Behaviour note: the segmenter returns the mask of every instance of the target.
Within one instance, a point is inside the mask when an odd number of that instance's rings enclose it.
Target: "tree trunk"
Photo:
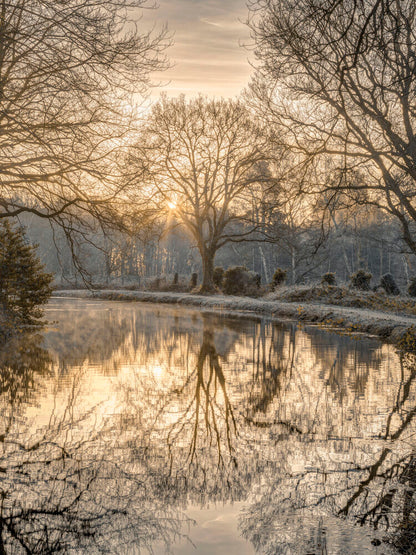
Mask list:
[[[261,259],[263,264],[265,281],[267,283],[269,283],[269,277],[266,259],[262,248],[260,245],[259,250],[261,257]]]
[[[297,275],[296,274],[296,253],[294,248],[292,246],[291,248],[291,257],[292,277],[292,285],[296,284]]]
[[[403,258],[403,264],[405,272],[406,280],[406,285],[409,285],[410,281],[409,276],[409,267],[406,256],[404,253]]]
[[[200,289],[201,293],[211,293],[216,291],[213,279],[215,250],[213,249],[203,249],[200,251],[202,262],[202,267],[203,271],[202,284]]]

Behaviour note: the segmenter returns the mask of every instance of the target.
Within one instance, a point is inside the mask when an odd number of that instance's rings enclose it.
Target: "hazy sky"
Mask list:
[[[252,70],[248,62],[250,53],[240,45],[249,43],[249,32],[244,23],[247,16],[246,0],[158,0],[158,10],[144,12],[145,23],[154,20],[158,26],[166,23],[174,36],[174,43],[167,52],[173,67],[157,77],[169,84],[153,92],[153,97],[159,95],[161,90],[167,91],[171,97],[183,93],[193,95],[201,92],[205,94],[228,97],[238,95],[248,82]]]

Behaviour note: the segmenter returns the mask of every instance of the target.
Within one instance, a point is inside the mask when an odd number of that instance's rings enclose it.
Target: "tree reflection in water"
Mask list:
[[[390,414],[377,414],[376,372],[380,371],[384,380],[387,372],[378,341],[367,340],[363,343],[344,337],[332,336],[332,341],[320,342],[327,332],[311,331],[312,340],[305,360],[305,333],[291,326],[259,322],[249,325],[203,315],[200,343],[190,341],[185,348],[188,372],[185,376],[175,367],[165,367],[166,375],[153,382],[142,376],[135,384],[125,385],[124,392],[130,403],[129,419],[134,423],[135,437],[130,436],[129,444],[135,457],[146,461],[149,472],[158,476],[161,496],[177,504],[244,500],[249,504],[240,521],[242,532],[260,552],[273,553],[320,551],[327,541],[326,534],[329,525],[335,526],[335,517],[347,516],[360,524],[386,525],[390,491],[388,487],[399,459],[406,465],[412,460],[414,451],[404,454],[402,439],[413,417],[411,411],[403,417],[409,399],[416,400],[412,388],[414,370],[402,368],[403,373],[399,396],[393,390],[394,382],[378,393],[380,399],[387,393],[383,406],[391,400],[394,404]],[[382,469],[386,482],[381,489],[374,479],[381,476],[377,470],[386,457],[393,462],[390,469]],[[231,340],[226,353],[220,357],[215,342],[228,336]],[[367,422],[367,398],[372,402],[373,422]],[[364,496],[368,507],[366,516],[357,501]],[[393,431],[394,415],[404,420]],[[354,551],[355,547],[345,539],[342,547]],[[411,466],[402,469],[409,482]],[[385,542],[395,543],[390,530]],[[145,396],[133,401],[135,391]],[[251,336],[252,342],[244,342],[242,335]],[[247,356],[233,359],[242,350]],[[140,426],[134,418],[135,411],[140,417]],[[148,414],[144,405],[153,407]]]
[[[186,409],[172,425],[169,430],[167,438],[170,453],[171,467],[173,462],[172,448],[189,422],[193,422],[193,427],[187,460],[191,465],[197,455],[198,437],[201,432],[200,427],[200,420],[204,422],[203,442],[208,441],[209,446],[215,445],[218,456],[216,465],[221,466],[225,464],[222,445],[223,438],[231,461],[235,464],[235,458],[233,453],[232,438],[236,431],[236,425],[233,408],[228,397],[225,379],[216,349],[214,339],[214,323],[210,317],[204,314],[203,319],[204,325],[202,343],[199,351],[195,368],[189,375],[183,386],[175,392],[179,395],[184,395],[188,387],[192,388],[192,393]],[[223,425],[219,422],[219,418],[223,418]]]
[[[294,552],[325,552],[329,526],[334,525],[331,515],[350,519],[360,525],[370,525],[379,533],[373,540],[373,545],[386,544],[393,546],[401,553],[412,553],[416,544],[416,452],[414,419],[416,414],[416,356],[403,353],[400,357],[402,381],[398,383],[394,403],[389,413],[384,415],[377,437],[366,438],[367,429],[366,414],[361,414],[362,422],[361,437],[329,438],[323,443],[315,434],[300,438],[293,434],[292,442],[286,442],[278,456],[269,459],[273,472],[269,473],[255,501],[247,507],[240,519],[240,525],[243,535],[251,541],[257,550],[267,554]],[[355,552],[354,547],[345,544],[346,552]],[[340,402],[339,411],[343,408]]]
[[[131,448],[133,457],[146,463],[149,474],[156,476],[160,489],[159,495],[172,502],[183,504],[191,500],[203,504],[212,501],[239,499],[245,490],[243,477],[246,461],[242,460],[239,468],[236,456],[236,443],[238,436],[236,413],[239,409],[229,397],[227,380],[224,374],[222,364],[238,335],[233,329],[218,321],[218,317],[207,314],[202,314],[202,329],[197,321],[192,334],[188,328],[183,338],[176,337],[176,347],[183,356],[175,356],[170,349],[171,363],[164,367],[165,374],[160,380],[140,371],[135,374],[136,381],[129,379],[122,387],[124,398],[122,405],[126,411],[122,420],[127,445]],[[172,343],[162,334],[160,340],[164,349]],[[166,331],[167,336],[177,331]],[[149,363],[152,359],[147,348]],[[216,343],[220,343],[220,356]]]
[[[74,374],[67,405],[51,413],[49,422],[40,428],[35,427],[25,412],[30,412],[29,405],[36,395],[36,390],[43,387],[43,378],[51,372],[51,356],[42,346],[42,336],[25,333],[14,337],[0,346],[0,403],[1,417],[0,454],[0,553],[41,553],[74,552],[79,553],[118,552],[129,545],[150,547],[155,539],[165,540],[168,545],[180,536],[180,531],[185,519],[156,500],[152,500],[152,485],[150,477],[137,468],[123,467],[123,456],[109,436],[107,423],[92,428],[91,411],[81,412],[76,409],[78,387],[81,376]]]
[[[382,436],[385,444],[373,462],[365,468],[355,467],[361,478],[354,487],[349,489],[352,493],[338,511],[339,515],[352,516],[362,525],[369,523],[376,529],[382,527],[386,530],[385,540],[393,545],[403,553],[408,553],[416,546],[416,452],[414,419],[416,415],[416,406],[414,398],[416,371],[416,356],[409,353],[401,353],[400,358],[402,378],[397,394],[397,400],[386,420],[385,430]]]
[[[130,545],[149,549],[161,539],[168,547],[187,530],[183,512],[189,504],[202,507],[212,503],[245,502],[239,521],[241,534],[261,553],[357,553],[355,530],[374,528],[374,534],[366,539],[394,546],[397,552],[410,553],[415,541],[416,429],[416,364],[414,355],[398,355],[373,340],[356,341],[317,329],[300,330],[296,325],[220,317],[181,309],[107,304],[105,312],[80,310],[46,335],[49,354],[42,346],[40,336],[17,338],[0,352],[1,376],[1,514],[2,552],[50,553],[59,551],[124,553]],[[54,404],[49,402],[51,417],[41,426],[33,415],[32,403],[43,404],[56,386]],[[88,389],[90,372],[97,372],[95,380],[105,379],[105,389],[111,389],[111,405]],[[334,541],[334,529],[343,536]],[[67,404],[61,407],[64,392]]]
[[[50,372],[51,359],[48,352],[42,347],[43,337],[38,333],[26,333],[22,332],[0,341],[0,395],[3,402],[2,409],[7,412],[2,413],[3,420],[2,425],[6,425],[3,435],[7,432],[7,422],[12,422],[14,411],[19,409],[20,405],[27,403],[34,397],[37,391],[43,386],[42,377],[47,376]]]

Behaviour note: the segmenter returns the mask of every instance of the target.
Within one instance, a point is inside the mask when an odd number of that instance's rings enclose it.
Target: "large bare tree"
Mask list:
[[[322,179],[322,186],[334,194],[349,192],[357,201],[375,204],[397,218],[401,225],[404,239],[411,251],[416,252],[415,228],[416,224],[416,104],[416,3],[412,0],[256,0],[251,3],[251,27],[256,43],[256,52],[260,65],[252,89],[266,111],[285,132],[285,142],[308,160],[320,156],[325,171],[325,156],[335,157],[339,170],[337,179]]]
[[[163,98],[154,106],[147,119],[137,142],[131,153],[130,163],[137,168],[136,197],[142,200],[159,215],[175,219],[187,229],[200,253],[203,267],[203,279],[201,290],[206,292],[214,290],[213,277],[214,258],[217,251],[228,242],[247,240],[255,231],[260,229],[260,224],[248,221],[254,205],[262,198],[262,184],[271,182],[270,173],[264,171],[264,163],[271,159],[270,144],[266,135],[240,100],[209,100],[201,96],[188,101],[183,96],[176,99]]]
[[[115,200],[120,186],[120,168],[117,162],[134,120],[134,97],[145,91],[149,83],[149,73],[164,66],[163,50],[167,44],[165,30],[155,33],[139,29],[140,8],[147,7],[147,0],[96,0],[92,3],[85,0],[0,0],[0,218],[16,216],[26,212],[53,219],[70,230],[84,212],[110,221],[111,202]]]

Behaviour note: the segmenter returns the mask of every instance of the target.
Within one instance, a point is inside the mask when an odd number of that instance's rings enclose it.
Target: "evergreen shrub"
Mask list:
[[[287,273],[286,271],[280,268],[277,268],[273,275],[272,280],[272,288],[275,289],[275,288],[280,286],[284,283],[286,279]]]
[[[217,288],[221,289],[223,283],[224,273],[224,268],[222,267],[215,267],[214,269],[213,278],[214,284]]]
[[[351,284],[354,287],[361,290],[366,291],[370,290],[370,281],[372,277],[372,274],[367,272],[363,269],[359,269],[359,270],[350,276]]]
[[[327,272],[322,276],[321,283],[327,285],[336,285],[336,277],[335,273],[331,272]]]
[[[8,220],[0,221],[0,309],[3,317],[17,325],[23,324],[32,326],[40,324],[43,312],[40,307],[48,301],[53,291],[52,285],[53,275],[46,272],[36,253],[36,247],[27,243],[25,238],[24,231],[21,227],[11,225]]]
[[[381,277],[380,283],[381,287],[385,290],[387,294],[392,295],[399,295],[400,291],[392,275],[393,274],[387,273]]]

